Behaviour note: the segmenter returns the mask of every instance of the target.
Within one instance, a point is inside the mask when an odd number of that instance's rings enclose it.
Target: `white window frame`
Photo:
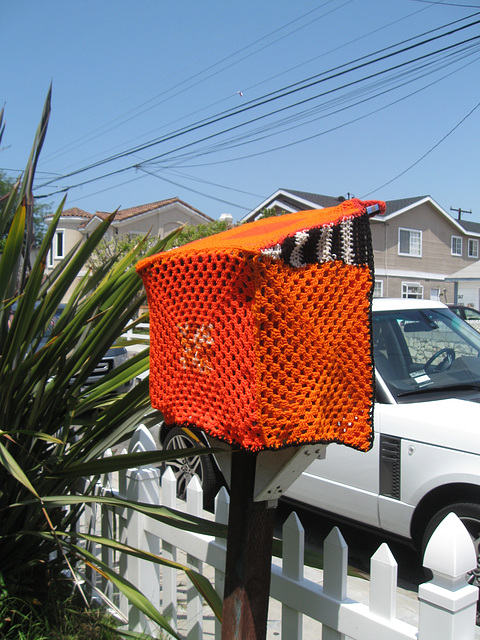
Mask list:
[[[402,282],[402,298],[406,298],[423,299],[424,295],[424,286],[419,282]],[[418,292],[414,292],[414,289],[418,289]],[[415,295],[408,295],[413,292]]]
[[[398,254],[403,256],[414,257],[422,258],[422,231],[420,230],[400,227],[398,231]],[[409,252],[401,252],[401,236],[402,232],[407,232],[410,234],[409,239]],[[418,239],[415,241],[411,241],[415,237]],[[417,251],[414,250],[418,247]]]
[[[65,230],[61,229],[57,229],[54,236],[53,241],[53,255],[54,259],[63,259],[65,256]],[[61,248],[58,252],[59,246],[59,241],[61,237]]]
[[[435,301],[440,301],[440,297],[441,293],[440,287],[432,287],[430,290],[430,300]]]
[[[471,258],[478,259],[479,257],[479,239],[469,238],[468,241],[468,257]],[[475,247],[475,249],[472,248]]]
[[[382,298],[383,296],[383,287],[384,283],[383,280],[379,280],[375,279],[374,282],[373,298]]]
[[[461,257],[463,252],[463,241],[462,237],[458,236],[451,236],[451,255],[453,256],[457,256]]]

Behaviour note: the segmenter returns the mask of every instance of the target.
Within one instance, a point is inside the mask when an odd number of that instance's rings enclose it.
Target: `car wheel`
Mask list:
[[[167,465],[173,470],[177,483],[177,497],[181,499],[185,500],[187,487],[193,476],[197,476],[203,489],[203,498],[204,508],[213,512],[214,500],[216,495],[220,487],[215,466],[211,456],[200,456],[180,456],[176,459],[168,462],[163,465],[163,471]],[[168,430],[163,443],[163,450],[178,450],[196,448],[203,445],[202,441],[196,439],[196,434],[190,429],[187,431],[179,427],[173,427]]]
[[[476,503],[465,502],[463,503],[455,503],[441,509],[430,521],[427,526],[423,537],[422,550],[422,557],[429,540],[436,528],[447,515],[452,512],[456,514],[462,522],[469,533],[474,544],[477,557],[477,567],[470,574],[469,582],[480,588],[480,505]],[[477,605],[477,625],[480,625],[480,601]]]

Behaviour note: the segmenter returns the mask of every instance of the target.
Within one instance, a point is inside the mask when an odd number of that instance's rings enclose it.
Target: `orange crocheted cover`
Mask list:
[[[373,375],[371,340],[371,299],[373,287],[373,256],[368,216],[385,212],[385,203],[349,200],[334,208],[299,212],[277,217],[262,219],[142,260],[136,267],[146,286],[150,311],[151,354],[150,359],[150,388],[152,404],[163,413],[166,424],[193,425],[204,429],[207,434],[248,450],[276,449],[300,444],[338,442],[366,451],[372,443]]]

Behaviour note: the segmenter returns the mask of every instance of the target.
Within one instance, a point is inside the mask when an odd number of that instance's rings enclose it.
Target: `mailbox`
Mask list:
[[[304,211],[261,219],[144,259],[136,266],[147,291],[150,313],[150,387],[152,404],[163,413],[166,424],[195,425],[211,437],[247,451],[272,451],[300,445],[343,443],[366,452],[372,445],[373,369],[371,334],[371,301],[373,290],[373,261],[369,217],[385,211],[384,203],[352,199],[332,208]]]

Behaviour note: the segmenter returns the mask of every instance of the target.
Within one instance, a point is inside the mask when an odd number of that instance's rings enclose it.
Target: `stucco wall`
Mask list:
[[[388,268],[404,271],[420,271],[424,273],[444,273],[448,275],[472,263],[473,259],[467,257],[467,248],[468,238],[449,219],[445,217],[429,203],[424,203],[416,208],[394,217],[386,222],[372,222],[372,237],[375,232],[374,248],[380,247],[379,258],[379,264],[385,261],[385,245],[386,247]],[[398,253],[400,228],[422,231],[422,257],[404,256]],[[451,240],[452,236],[462,237],[463,250],[461,256],[451,255]],[[381,227],[384,227],[382,235]]]
[[[440,301],[454,303],[454,283],[445,282],[444,278],[474,262],[474,258],[468,258],[468,236],[458,229],[454,222],[444,215],[430,203],[427,202],[408,211],[384,221],[373,219],[371,225],[375,264],[376,279],[383,282],[383,297],[401,297],[403,283],[419,283],[423,288],[423,298],[428,299],[433,298],[440,289]],[[422,231],[422,257],[399,255],[399,228]],[[451,253],[452,236],[462,237],[462,256],[456,256]],[[478,305],[478,294],[474,303]],[[462,283],[459,292],[463,293]]]
[[[163,207],[155,213],[142,214],[132,217],[127,220],[116,223],[119,233],[126,234],[144,234],[150,231],[154,235],[162,237],[172,231],[176,228],[186,223],[197,225],[201,223],[206,222],[205,218],[188,209],[177,204],[174,204],[168,207]]]

